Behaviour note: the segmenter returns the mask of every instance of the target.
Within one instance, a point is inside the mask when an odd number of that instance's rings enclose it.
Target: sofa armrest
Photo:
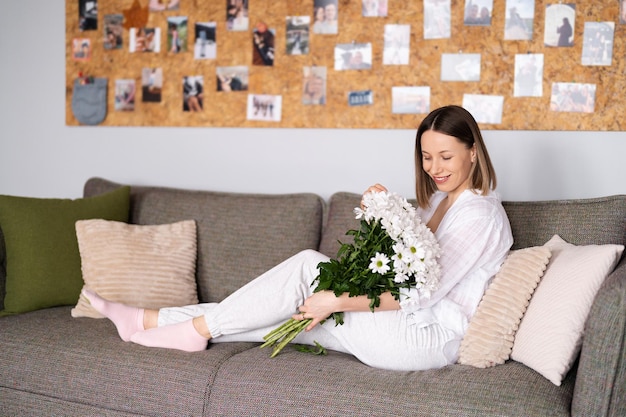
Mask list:
[[[586,323],[572,406],[572,416],[596,416],[617,417],[626,415],[626,342],[625,338],[626,326],[626,256],[623,256],[616,268],[602,285],[595,299]]]

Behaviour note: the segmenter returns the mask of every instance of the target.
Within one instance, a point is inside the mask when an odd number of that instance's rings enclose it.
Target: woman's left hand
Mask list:
[[[310,297],[306,299],[303,305],[299,307],[300,313],[295,314],[291,317],[295,320],[301,320],[312,319],[311,323],[304,330],[309,331],[321,322],[325,320],[333,313],[341,310],[338,310],[338,304],[339,300],[332,291],[321,291],[311,295]]]

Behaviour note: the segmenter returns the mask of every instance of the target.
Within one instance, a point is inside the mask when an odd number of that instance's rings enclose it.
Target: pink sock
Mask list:
[[[114,323],[122,340],[126,341],[130,341],[131,336],[136,332],[144,330],[143,320],[144,312],[143,308],[132,307],[119,303],[110,301],[103,298],[91,291],[83,289],[82,293],[96,310]]]
[[[182,350],[189,352],[195,352],[205,350],[207,346],[208,340],[197,332],[193,324],[192,319],[179,323],[150,329],[133,334],[131,338],[132,342],[149,347],[156,347]]]

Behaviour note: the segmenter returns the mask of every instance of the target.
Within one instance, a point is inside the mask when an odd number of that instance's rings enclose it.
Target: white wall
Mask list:
[[[3,22],[0,26],[0,193],[38,197],[80,197],[85,180],[91,176],[100,176],[124,183],[232,191],[277,193],[306,191],[318,193],[327,199],[334,191],[360,192],[373,182],[382,182],[392,189],[409,196],[413,196],[413,130],[267,129],[147,128],[65,127],[65,15],[63,2],[59,0],[20,0],[3,4]],[[570,132],[488,131],[484,134],[499,176],[499,192],[508,200],[580,198],[626,193],[626,132]]]

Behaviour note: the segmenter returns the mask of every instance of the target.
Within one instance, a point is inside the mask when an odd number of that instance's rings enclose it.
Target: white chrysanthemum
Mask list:
[[[388,272],[390,268],[389,264],[390,260],[384,253],[377,252],[375,256],[371,258],[369,268],[373,272],[378,273],[382,275]]]

